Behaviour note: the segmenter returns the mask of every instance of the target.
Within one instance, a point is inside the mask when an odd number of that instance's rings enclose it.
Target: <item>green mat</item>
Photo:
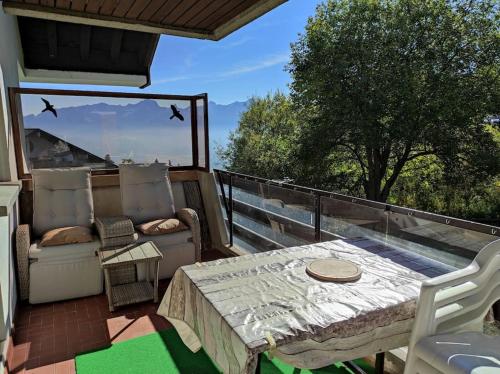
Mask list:
[[[174,329],[166,330],[115,344],[105,349],[83,353],[75,356],[77,374],[113,374],[144,373],[153,374],[157,373],[208,374],[217,374],[221,372],[203,350],[193,354],[184,344]],[[306,374],[310,373],[321,374],[346,374],[352,372],[341,364],[332,365],[325,368],[312,370],[296,369],[283,363],[277,359],[269,360],[265,354],[261,362],[261,373],[272,374]],[[368,373],[373,373],[373,369],[360,359],[355,362]]]

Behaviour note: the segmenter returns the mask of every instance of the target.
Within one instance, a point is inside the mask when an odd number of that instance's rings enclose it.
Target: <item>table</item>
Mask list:
[[[113,249],[104,249],[99,251],[99,258],[101,266],[104,272],[106,290],[110,311],[114,311],[116,307],[149,300],[153,299],[156,303],[158,300],[158,283],[159,263],[163,256],[159,250],[153,242],[149,241],[141,244],[132,244],[121,248]],[[136,264],[139,263],[146,263],[146,280],[122,284],[112,284],[110,270]],[[151,286],[149,279],[149,264],[154,262],[155,266],[154,286]]]
[[[383,257],[383,250],[376,254],[364,249],[381,245],[368,239],[340,240],[277,250],[181,267],[175,274],[159,307],[158,314],[168,319],[176,329],[185,344],[194,352],[202,347],[225,373],[255,373],[260,354],[266,351],[294,367],[315,369],[340,361],[347,361],[373,354],[385,352],[408,344],[421,283],[426,277]],[[305,271],[306,265],[317,258],[338,258],[352,261],[361,267],[363,273],[359,281],[348,283],[323,282],[310,277]]]

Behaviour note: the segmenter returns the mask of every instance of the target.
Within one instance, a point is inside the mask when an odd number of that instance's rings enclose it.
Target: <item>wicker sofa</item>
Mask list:
[[[69,226],[94,227],[94,210],[99,210],[99,214],[106,214],[106,208],[94,206],[96,191],[92,189],[90,172],[89,168],[69,168],[65,169],[43,169],[33,170],[33,225],[22,224],[18,226],[16,233],[16,244],[19,292],[20,298],[34,304],[70,299],[103,293],[103,276],[96,253],[101,248],[101,243],[97,235],[92,242],[45,247],[40,246],[40,238],[46,230]],[[188,226],[190,230],[162,238],[158,237],[155,242],[165,256],[160,265],[162,278],[171,277],[178,267],[201,260],[201,244],[199,220],[195,210],[182,207],[175,212],[176,216]],[[137,268],[137,277],[141,279],[145,276],[144,268]],[[183,196],[175,196],[174,200],[182,206]],[[139,241],[151,240],[151,238],[136,234]],[[181,195],[179,188],[174,188],[175,194]],[[117,203],[112,203],[112,209],[119,205],[120,197]],[[116,211],[109,211],[109,215],[116,215]],[[117,187],[117,194],[122,189]]]

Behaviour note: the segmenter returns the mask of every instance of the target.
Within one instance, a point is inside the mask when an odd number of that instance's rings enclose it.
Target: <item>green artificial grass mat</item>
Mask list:
[[[176,373],[189,374],[217,374],[222,373],[203,350],[193,354],[183,343],[175,329],[170,329],[114,344],[108,348],[79,354],[75,357],[77,374],[126,374],[145,373],[149,374],[164,373],[172,374]],[[261,373],[276,374],[347,374],[352,372],[340,363],[323,368],[311,370],[297,369],[285,364],[277,359],[270,360],[265,354],[261,361]],[[368,373],[374,373],[373,369],[362,360],[356,360],[356,363]]]

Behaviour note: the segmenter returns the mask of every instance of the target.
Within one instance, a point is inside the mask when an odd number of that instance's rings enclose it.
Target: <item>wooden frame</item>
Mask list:
[[[14,147],[18,178],[23,180],[26,179],[31,179],[31,173],[24,168],[24,162],[22,141],[19,118],[21,114],[19,110],[20,106],[19,98],[21,94],[72,96],[93,97],[119,98],[142,99],[177,100],[190,101],[191,119],[191,137],[192,157],[193,161],[192,165],[178,166],[173,166],[169,169],[173,171],[198,170],[208,172],[210,169],[209,159],[208,124],[208,96],[206,93],[195,95],[180,95],[118,92],[51,89],[9,87],[9,101],[13,127]],[[205,139],[205,163],[204,167],[199,167],[198,129],[197,100],[203,100],[204,106],[204,114],[203,112]],[[92,175],[111,175],[119,173],[118,169],[100,169],[96,170],[92,170]]]

